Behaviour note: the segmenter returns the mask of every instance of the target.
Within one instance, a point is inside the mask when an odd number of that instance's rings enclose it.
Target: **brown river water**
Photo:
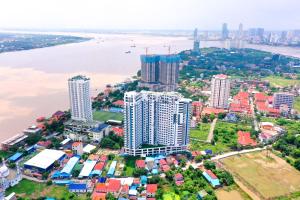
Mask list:
[[[0,142],[20,132],[24,129],[34,124],[37,117],[42,116],[48,116],[57,110],[65,110],[69,108],[67,85],[67,79],[74,75],[83,74],[91,78],[92,94],[94,95],[104,88],[106,84],[112,84],[120,82],[133,75],[135,75],[140,66],[139,56],[145,53],[147,47],[149,53],[168,53],[168,46],[171,45],[171,53],[175,53],[183,50],[192,48],[192,41],[185,37],[170,37],[143,35],[123,34],[125,35],[109,34],[71,34],[77,35],[93,37],[93,39],[86,42],[69,44],[52,47],[22,51],[5,53],[0,54]],[[300,49],[274,47],[254,46],[250,47],[300,57]],[[202,42],[201,47],[220,46],[220,42]],[[131,51],[131,53],[124,53],[127,51]]]

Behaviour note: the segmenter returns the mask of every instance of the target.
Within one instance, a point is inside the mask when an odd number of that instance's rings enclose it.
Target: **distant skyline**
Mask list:
[[[181,30],[198,28],[200,30],[221,30],[222,24],[227,22],[229,30],[237,30],[240,23],[244,24],[244,30],[254,27],[262,27],[268,30],[285,30],[300,29],[300,16],[299,12],[300,4],[300,0],[194,0],[0,0],[1,4],[0,21],[0,29],[10,28],[25,29],[177,29]]]

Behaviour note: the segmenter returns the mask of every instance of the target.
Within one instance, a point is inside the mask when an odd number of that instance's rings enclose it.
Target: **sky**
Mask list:
[[[87,29],[192,29],[197,27],[201,30],[220,30],[222,23],[227,22],[230,29],[237,29],[239,23],[243,23],[245,29],[253,27],[263,27],[268,30],[279,30],[300,29],[300,0],[0,0],[0,28],[53,29],[68,29],[72,28]]]

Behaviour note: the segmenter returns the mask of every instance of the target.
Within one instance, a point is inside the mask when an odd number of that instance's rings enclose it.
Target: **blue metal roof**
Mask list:
[[[75,156],[71,158],[70,158],[66,165],[64,167],[61,171],[62,175],[64,173],[70,175],[73,169],[78,162],[80,158],[79,156]]]
[[[101,124],[97,127],[91,129],[91,131],[96,132],[101,132],[101,131],[109,126],[110,125],[104,123],[102,124]]]
[[[117,161],[112,161],[112,162],[108,171],[107,175],[109,176],[113,176],[114,174],[117,163]]]
[[[68,187],[69,190],[82,190],[87,189],[87,188],[86,184],[80,184],[72,183],[74,184],[70,184]]]
[[[16,153],[12,156],[9,158],[7,159],[10,161],[14,162],[21,158],[23,154],[23,153],[18,152]]]
[[[106,178],[104,177],[100,177],[98,180],[98,182],[103,183],[105,183],[106,182]]]

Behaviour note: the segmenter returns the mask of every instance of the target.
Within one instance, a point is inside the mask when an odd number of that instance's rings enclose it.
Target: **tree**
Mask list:
[[[213,113],[211,113],[209,117],[211,122],[212,121],[215,119],[215,114]]]
[[[108,194],[107,192],[106,199],[109,200],[116,200],[116,199],[113,194],[109,192]]]
[[[297,159],[294,163],[294,167],[299,170],[300,170],[300,159]]]
[[[209,160],[205,160],[204,163],[204,167],[209,170],[217,169],[216,168],[216,167],[215,163]]]
[[[135,177],[139,177],[143,175],[147,175],[147,172],[149,172],[145,169],[135,168],[133,172],[133,176]]]
[[[202,155],[198,155],[195,157],[195,161],[198,163],[202,161],[203,157]]]

